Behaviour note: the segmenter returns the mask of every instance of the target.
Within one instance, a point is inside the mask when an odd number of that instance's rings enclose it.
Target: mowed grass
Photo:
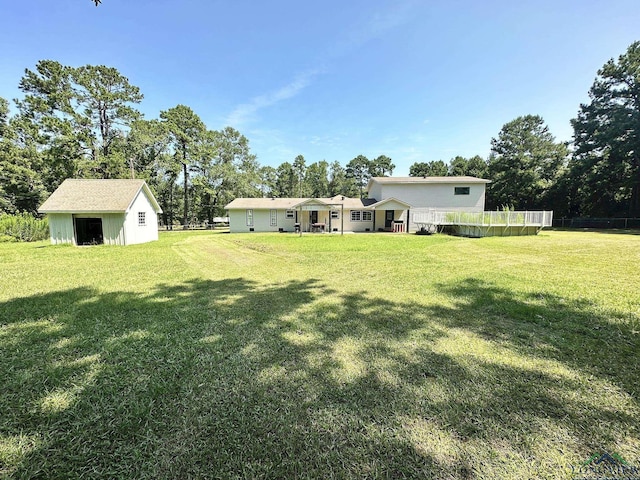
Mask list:
[[[104,246],[83,248],[38,244],[0,244],[0,478],[373,478],[481,479],[572,478],[570,467],[604,451],[621,455],[629,464],[640,465],[640,235],[546,231],[535,237],[471,239],[444,236],[251,234],[237,235],[203,232],[164,233],[157,243],[120,248]]]

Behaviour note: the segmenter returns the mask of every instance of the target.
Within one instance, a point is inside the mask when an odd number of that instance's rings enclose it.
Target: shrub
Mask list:
[[[27,242],[47,239],[49,236],[49,228],[47,219],[38,219],[27,213],[15,214],[17,215],[0,214],[0,241],[20,241]]]

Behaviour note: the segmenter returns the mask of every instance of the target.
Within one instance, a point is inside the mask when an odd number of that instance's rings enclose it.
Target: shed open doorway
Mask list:
[[[103,244],[104,240],[103,232],[102,219],[100,218],[74,218],[76,242],[77,245],[92,245]]]

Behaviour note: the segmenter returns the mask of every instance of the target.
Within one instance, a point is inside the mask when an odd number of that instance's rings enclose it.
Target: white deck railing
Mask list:
[[[527,226],[552,227],[553,211],[494,211],[476,212],[454,211],[444,211],[431,210],[413,212],[412,223],[419,225],[462,225],[485,226]]]

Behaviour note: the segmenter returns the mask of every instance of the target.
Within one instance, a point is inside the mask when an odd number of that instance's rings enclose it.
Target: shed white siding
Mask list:
[[[48,218],[51,242],[53,245],[62,244],[69,244],[67,243],[75,244],[73,220],[72,214],[69,213],[65,214],[60,214],[52,213],[47,216]]]
[[[124,226],[124,232],[126,244],[133,244],[144,243],[158,240],[158,221],[156,212],[144,190],[140,190],[131,205],[126,215]],[[139,213],[143,213],[145,218],[144,225],[140,225],[139,217]]]
[[[77,217],[84,216],[98,218],[102,218],[103,236],[104,244],[109,245],[127,245],[127,240],[125,232],[125,214],[119,213],[103,213],[105,214],[91,215],[77,215]]]
[[[74,225],[74,219],[79,218],[98,218],[102,220],[103,243],[109,245],[125,245],[124,220],[124,214],[118,213],[88,213],[76,214],[66,213],[60,214],[52,213],[48,215],[51,243],[54,244],[76,244]]]

